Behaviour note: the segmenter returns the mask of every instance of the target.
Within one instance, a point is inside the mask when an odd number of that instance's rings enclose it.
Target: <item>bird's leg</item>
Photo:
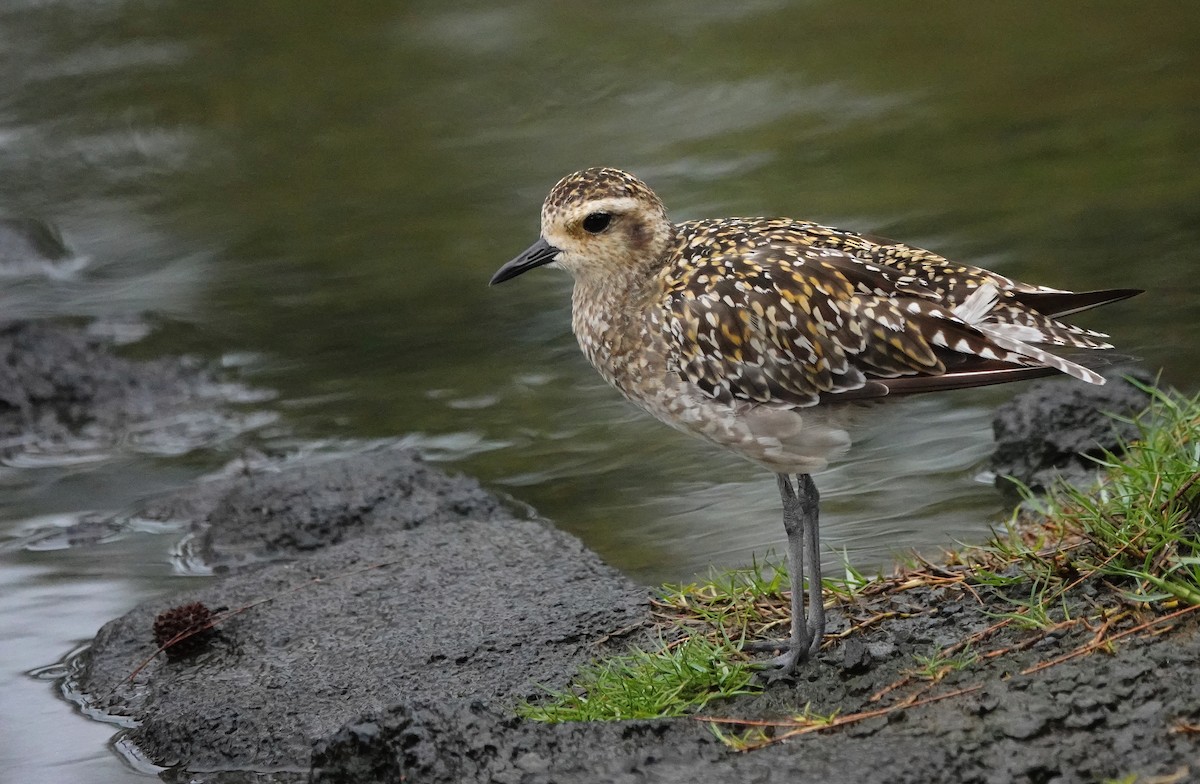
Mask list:
[[[783,520],[788,539],[788,555],[792,612],[791,634],[786,644],[769,644],[765,646],[747,646],[753,648],[784,649],[783,654],[761,665],[763,669],[778,670],[789,672],[800,662],[817,653],[822,640],[825,624],[820,572],[818,515],[819,494],[809,474],[798,474],[795,488],[787,474],[776,474],[783,507]],[[809,613],[805,612],[804,577],[806,562],[810,573],[808,595]]]
[[[802,549],[807,556],[809,603],[807,620],[807,637],[809,641],[808,656],[815,655],[818,651],[823,639],[825,628],[820,552],[819,547],[819,494],[810,474],[798,474],[796,478],[800,506],[803,516],[804,545]]]

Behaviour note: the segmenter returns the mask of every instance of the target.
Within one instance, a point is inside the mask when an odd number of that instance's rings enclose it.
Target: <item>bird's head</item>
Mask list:
[[[541,216],[541,237],[532,246],[499,269],[490,280],[493,285],[510,279],[538,266],[554,265],[565,269],[578,279],[600,279],[626,274],[652,265],[664,256],[674,236],[674,230],[661,201],[644,183],[626,172],[610,168],[591,168],[566,176],[554,186],[543,204]]]

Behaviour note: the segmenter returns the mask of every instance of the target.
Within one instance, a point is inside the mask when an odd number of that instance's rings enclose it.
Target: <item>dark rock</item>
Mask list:
[[[1052,485],[1056,478],[1078,483],[1090,482],[1095,472],[1095,463],[1090,459],[1119,450],[1121,442],[1133,439],[1138,433],[1130,424],[1112,419],[1111,414],[1128,417],[1144,411],[1150,401],[1149,395],[1124,379],[1122,375],[1131,375],[1146,383],[1154,380],[1143,371],[1106,372],[1107,385],[1096,386],[1073,380],[1051,380],[1035,384],[998,409],[993,422],[996,448],[990,463],[1001,489],[1012,490],[1011,477],[1040,492]]]
[[[1170,772],[1194,756],[1194,743],[1167,732],[1168,718],[1187,713],[1197,696],[1197,688],[1147,677],[1135,678],[1139,693],[1109,710],[1087,694],[1080,702],[1094,707],[1083,716],[1070,695],[1091,677],[1117,681],[1143,672],[1165,644],[1184,657],[1200,652],[1200,630],[1194,622],[1170,636],[1119,642],[1113,653],[1070,660],[1029,677],[1013,674],[1038,658],[1029,650],[981,662],[954,676],[942,691],[981,682],[982,692],[866,719],[841,729],[805,735],[749,753],[735,753],[716,743],[696,720],[543,725],[522,721],[490,702],[406,702],[362,718],[370,733],[348,727],[316,744],[312,783],[329,784],[371,781],[577,783],[596,781],[662,782],[724,780],[767,782],[821,781],[833,784],[879,780],[879,771],[898,784],[948,780],[969,782],[1088,781],[1117,777],[1132,771]],[[704,714],[780,721],[808,707],[817,712],[836,710],[841,715],[882,707],[867,696],[911,670],[911,651],[904,651],[856,679],[870,679],[871,690],[845,689],[846,673],[837,661],[817,660],[789,682],[772,683],[762,695],[742,697],[705,709]],[[961,602],[960,615],[987,614],[968,598],[944,599]],[[1139,719],[1119,726],[1105,720],[1120,711]],[[917,616],[886,623],[916,627],[931,620]],[[1082,628],[1072,635],[1073,646],[1088,640],[1090,633]],[[907,632],[893,637],[910,640],[918,636]],[[1007,639],[996,639],[992,645],[1005,648]],[[728,725],[724,731],[737,734],[739,725]]]
[[[981,683],[983,691],[885,714],[839,729],[805,735],[745,755],[730,751],[696,719],[548,725],[518,719],[512,703],[537,694],[536,681],[561,689],[577,665],[603,650],[592,643],[644,616],[643,594],[601,566],[573,540],[531,522],[496,520],[486,523],[451,521],[351,540],[294,563],[234,575],[194,597],[235,607],[255,598],[276,597],[221,626],[227,644],[178,665],[157,659],[130,683],[122,682],[149,653],[147,622],[168,600],[145,606],[101,630],[81,680],[98,707],[134,716],[142,723],[127,736],[158,761],[179,760],[197,769],[300,770],[312,741],[312,782],[636,782],[676,782],[708,780],[862,782],[886,770],[889,782],[1102,780],[1135,771],[1174,770],[1194,757],[1194,742],[1167,729],[1175,717],[1192,715],[1200,690],[1193,680],[1154,677],[1160,662],[1195,661],[1200,654],[1200,629],[1194,621],[1168,635],[1119,641],[1112,652],[1073,659],[1027,677],[1017,673],[1042,658],[1030,648],[978,662],[938,683],[913,686],[927,696]],[[705,715],[780,721],[805,710],[846,715],[886,706],[873,695],[912,671],[922,626],[942,620],[921,614],[891,618],[866,633],[867,647],[886,638],[891,651],[862,673],[846,673],[836,652],[811,662],[790,682],[771,684],[764,693],[707,705]],[[993,621],[994,608],[951,593],[965,630]],[[987,647],[1010,650],[1023,632],[1010,628],[998,631]],[[1065,646],[1074,649],[1093,633],[1081,627],[1064,635]],[[1119,699],[1091,682],[1128,684],[1131,693]],[[242,781],[195,773],[187,781]],[[907,603],[922,601],[920,588],[905,592]]]
[[[507,713],[515,700],[538,693],[537,683],[561,688],[581,664],[602,652],[604,635],[639,622],[646,612],[646,593],[604,565],[574,538],[535,522],[510,519],[487,522],[451,521],[350,540],[299,561],[238,574],[204,589],[142,605],[102,628],[82,662],[77,684],[97,708],[137,720],[126,738],[158,764],[181,762],[198,769],[307,769],[311,742],[370,710],[422,700],[485,699]],[[247,609],[217,627],[226,643],[192,659],[172,663],[159,656],[139,672],[138,666],[154,654],[153,619],[164,608],[185,601]]]
[[[194,554],[208,565],[226,567],[263,561],[293,558],[353,538],[453,520],[498,520],[512,517],[497,497],[483,490],[474,479],[446,474],[426,465],[409,450],[390,448],[349,455],[315,457],[300,461],[263,461],[239,474],[217,478],[150,502],[137,512],[138,517],[157,520],[188,519],[194,535]]]
[[[408,704],[375,713],[315,744],[311,784],[359,784],[366,782],[520,782],[528,784],[557,781],[660,782],[694,781],[713,761],[731,755],[696,722],[646,721],[547,725],[523,721],[477,700],[450,702],[443,701]],[[371,728],[367,734],[357,729],[364,724]],[[360,751],[365,742],[366,757]]]
[[[159,453],[179,453],[226,438],[265,422],[263,415],[249,416],[227,410],[231,397],[236,396],[234,385],[221,383],[201,362],[177,357],[137,361],[118,356],[107,343],[78,329],[41,322],[19,322],[0,325],[0,456],[22,451],[93,451],[118,445]]]

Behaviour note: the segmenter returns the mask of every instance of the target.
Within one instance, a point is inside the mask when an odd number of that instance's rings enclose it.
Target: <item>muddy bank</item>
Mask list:
[[[547,725],[524,722],[484,701],[406,702],[361,718],[316,746],[312,781],[328,784],[370,781],[409,782],[694,782],[699,781],[820,782],[854,784],[877,781],[919,784],[948,781],[984,784],[1093,782],[1136,773],[1144,777],[1197,770],[1197,737],[1179,729],[1200,716],[1200,690],[1188,673],[1200,654],[1200,631],[1194,621],[1164,638],[1142,639],[1119,645],[1113,655],[1099,654],[1025,677],[1020,670],[1069,650],[1079,639],[1072,634],[946,677],[936,684],[919,681],[875,702],[871,697],[915,667],[913,656],[936,651],[934,640],[956,638],[966,628],[991,623],[973,597],[917,593],[909,597],[914,605],[935,601],[942,609],[875,629],[863,644],[888,653],[857,659],[861,646],[834,645],[790,683],[774,683],[764,694],[710,707],[704,715],[779,722],[807,709],[820,713],[878,710],[916,693],[929,698],[973,688],[969,693],[833,729],[797,736],[747,753],[732,751],[713,736],[707,723],[691,719]],[[721,724],[729,735],[757,729],[751,724]],[[1019,642],[1015,635],[993,639],[995,651]]]
[[[791,679],[770,684],[764,693],[710,706],[704,713],[733,720],[722,731],[760,743],[767,738],[748,720],[785,721],[806,709],[819,713],[882,712],[843,727],[799,735],[746,754],[733,751],[698,719],[547,725],[514,718],[514,703],[563,686],[587,660],[637,644],[654,644],[646,590],[627,581],[570,536],[516,515],[471,479],[444,476],[401,450],[382,450],[357,455],[296,460],[263,460],[149,505],[142,516],[189,520],[197,554],[226,573],[216,583],[144,604],[105,626],[76,666],[73,683],[89,707],[136,721],[123,735],[176,781],[658,782],[716,780],[857,782],[879,780],[880,770],[893,782],[1082,782],[1133,774],[1166,775],[1197,767],[1200,685],[1188,675],[1200,652],[1198,624],[1184,617],[1119,640],[1113,649],[1035,669],[1086,643],[1093,631],[1079,627],[1045,633],[1007,627],[976,641],[971,666],[928,678],[914,674],[920,658],[986,629],[1028,595],[1028,585],[982,590],[957,585],[945,574],[870,600],[831,608],[830,634],[856,627]],[[172,661],[159,653],[150,633],[157,613],[192,600],[231,614],[198,652]],[[1092,614],[1101,590],[1087,585],[1070,614]],[[1040,388],[1028,397],[1044,409],[1048,393]]]
[[[537,521],[516,519],[471,479],[445,477],[402,451],[384,450],[351,457],[263,468],[257,473],[212,482],[145,510],[195,514],[204,551],[242,567],[211,586],[143,604],[101,629],[75,677],[91,708],[139,721],[125,736],[154,762],[197,770],[308,771],[311,743],[368,711],[399,703],[479,698],[502,710],[538,692],[537,683],[562,687],[581,664],[619,643],[618,630],[637,624],[646,612],[646,592],[605,565],[573,537]],[[194,600],[213,608],[250,608],[225,620],[203,652],[175,661],[157,655],[151,631],[157,613]],[[249,566],[247,556],[295,559],[291,563]]]

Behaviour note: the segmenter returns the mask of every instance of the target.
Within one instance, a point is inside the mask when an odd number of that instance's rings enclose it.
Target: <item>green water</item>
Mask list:
[[[622,166],[649,181],[678,219],[725,215],[791,215],[892,236],[1028,280],[1071,288],[1146,287],[1147,295],[1085,318],[1179,387],[1200,388],[1200,5],[1173,3],[990,4],[966,2],[528,3],[71,3],[7,2],[0,11],[0,214],[54,222],[84,264],[75,275],[6,274],[0,296],[9,317],[90,315],[119,320],[149,312],[157,330],[131,353],[186,352],[239,365],[251,383],[278,391],[276,425],[171,458],[124,451],[86,466],[9,466],[0,477],[0,542],[81,510],[113,511],[220,466],[247,447],[284,448],[319,440],[331,449],[396,438],[531,504],[639,580],[684,579],[711,564],[738,565],[782,542],[772,478],[645,419],[622,403],[579,357],[568,328],[568,281],[546,270],[488,290],[489,274],[536,238],[540,199],[563,173],[594,164]],[[21,634],[0,645],[5,712],[0,718],[0,768],[22,781],[137,779],[101,745],[111,728],[77,719],[24,671],[53,661],[131,603],[176,586],[167,557],[176,535],[142,533],[82,551],[0,551],[0,620]],[[825,545],[868,567],[909,546],[934,551],[957,538],[977,538],[1004,513],[1002,500],[976,476],[989,451],[991,411],[1012,389],[918,399],[873,415],[849,459],[822,476]]]

